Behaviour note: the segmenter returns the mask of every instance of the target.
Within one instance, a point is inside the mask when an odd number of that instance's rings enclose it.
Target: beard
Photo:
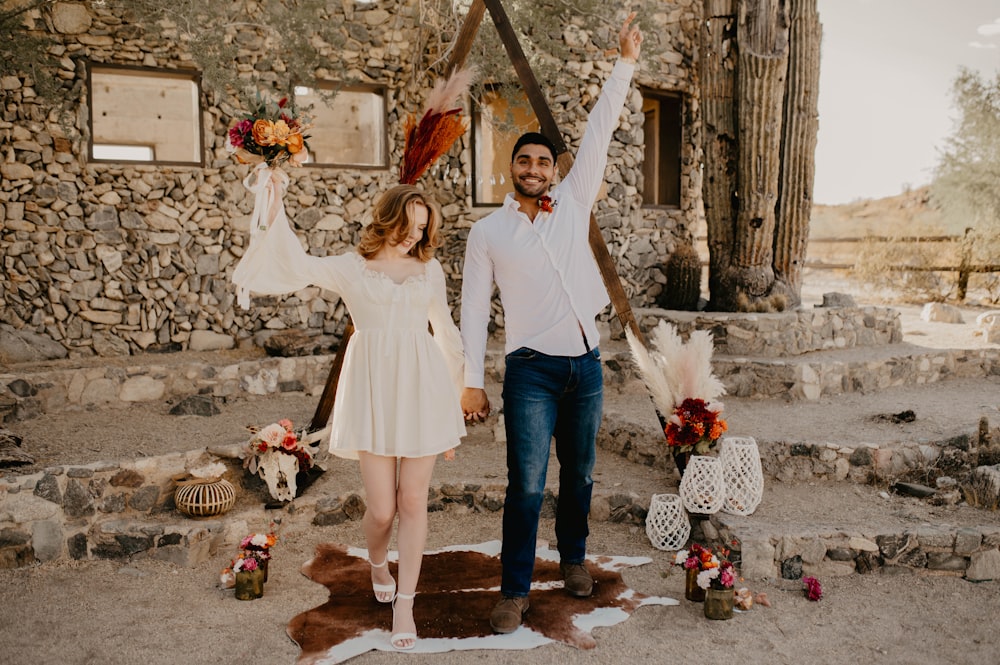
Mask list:
[[[519,180],[514,180],[512,183],[515,192],[520,195],[527,198],[537,198],[547,193],[551,183],[547,182],[540,183],[532,186],[526,186]]]

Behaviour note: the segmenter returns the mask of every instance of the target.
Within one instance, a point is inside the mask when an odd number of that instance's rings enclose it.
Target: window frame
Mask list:
[[[644,132],[644,147],[642,208],[674,210],[680,209],[683,202],[683,160],[685,129],[684,122],[684,110],[685,98],[682,92],[639,87],[643,98]],[[646,130],[647,120],[646,101],[651,101],[657,103],[656,134],[653,138],[656,142],[654,149],[657,161],[652,170],[657,176],[651,183],[647,173],[648,161],[648,146],[651,138]],[[666,159],[674,163],[676,177],[665,188],[659,175]],[[667,129],[671,130],[670,135],[676,142],[669,155],[663,153],[663,140]],[[654,187],[652,200],[646,200],[650,185]],[[669,106],[670,113],[664,114],[665,101]],[[676,188],[676,192],[671,192],[671,188]],[[671,119],[676,121],[675,125],[671,123]]]
[[[313,161],[313,154],[310,150],[310,158],[303,166],[309,168],[317,168],[354,169],[365,171],[386,171],[391,170],[389,142],[389,87],[384,84],[359,82],[355,83],[347,83],[335,80],[322,80],[316,82],[312,87],[336,94],[343,92],[370,92],[379,95],[382,101],[382,110],[381,125],[382,137],[381,164],[362,164],[347,162],[319,162]],[[316,103],[326,103],[321,99],[317,99]],[[307,134],[316,129],[306,130]],[[299,99],[296,94],[296,102],[298,105]]]
[[[97,164],[141,165],[164,166],[182,166],[204,168],[206,163],[206,148],[204,118],[205,110],[201,72],[193,69],[173,69],[88,61],[86,88],[88,107],[87,128],[88,132],[87,153],[87,162]],[[195,87],[197,134],[199,159],[195,161],[161,160],[130,160],[99,158],[94,157],[94,94],[93,81],[95,70],[99,72],[106,71],[111,74],[128,72],[145,75],[149,78],[165,78],[189,80]],[[99,143],[96,145],[126,145],[147,146],[152,145],[139,143],[130,144],[118,141],[108,144]]]

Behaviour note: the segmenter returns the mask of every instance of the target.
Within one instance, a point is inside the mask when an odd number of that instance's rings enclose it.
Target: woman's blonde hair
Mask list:
[[[424,206],[428,212],[428,221],[421,238],[409,252],[421,261],[429,261],[433,256],[434,250],[443,244],[440,232],[442,216],[438,204],[420,189],[411,185],[397,185],[381,195],[375,203],[372,213],[372,222],[362,230],[357,251],[366,259],[370,259],[387,244],[395,245],[405,240],[408,235],[415,216],[414,211],[417,206]]]

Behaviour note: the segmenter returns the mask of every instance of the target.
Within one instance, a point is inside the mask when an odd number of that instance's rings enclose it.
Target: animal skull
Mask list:
[[[273,498],[280,501],[290,501],[294,499],[297,491],[296,480],[296,475],[298,471],[298,461],[295,456],[275,450],[271,450],[260,456],[257,465],[257,472],[266,483]]]

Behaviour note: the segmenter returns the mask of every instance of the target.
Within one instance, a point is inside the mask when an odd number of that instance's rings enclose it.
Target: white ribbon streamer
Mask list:
[[[283,214],[283,196],[287,189],[289,181],[288,175],[278,167],[270,167],[265,161],[255,167],[243,181],[244,186],[256,196],[250,223],[250,238],[248,247],[241,260],[234,270],[232,280],[236,286],[237,302],[241,308],[250,309],[250,290],[247,286],[247,267],[254,264],[254,257],[261,249],[263,237],[279,213]]]

